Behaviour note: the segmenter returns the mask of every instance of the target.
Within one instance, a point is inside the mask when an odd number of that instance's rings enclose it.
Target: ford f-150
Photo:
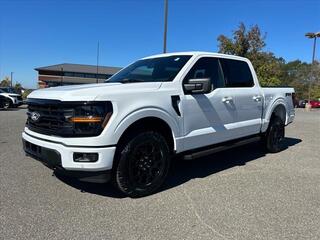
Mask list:
[[[156,55],[140,59],[121,70],[103,83],[55,87],[34,91],[28,97],[27,123],[22,134],[24,149],[28,155],[38,159],[52,168],[73,176],[83,181],[96,182],[105,182],[111,180],[120,191],[131,197],[139,197],[153,193],[162,185],[167,175],[172,157],[177,154],[186,159],[192,159],[225,149],[255,141],[261,141],[269,152],[280,152],[285,132],[284,127],[293,121],[295,114],[293,104],[294,88],[264,88],[260,87],[254,68],[249,60],[241,57],[205,52],[183,52]]]

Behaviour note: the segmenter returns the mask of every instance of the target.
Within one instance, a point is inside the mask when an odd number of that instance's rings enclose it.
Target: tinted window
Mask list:
[[[223,76],[220,66],[219,61],[217,58],[207,57],[203,57],[198,60],[189,72],[185,78],[185,80],[193,79],[210,78],[213,88],[219,88],[224,87],[224,83]]]
[[[2,91],[4,93],[16,93],[15,89],[10,87],[3,87],[5,88],[1,88],[0,91],[1,92]]]
[[[172,81],[191,57],[192,56],[178,55],[173,56],[163,57],[144,59],[140,60],[132,64],[119,72],[108,79],[108,82],[120,82],[124,83],[133,82],[161,82]]]
[[[243,61],[234,60],[230,59],[221,59],[222,66],[224,74],[226,85],[228,87],[251,87],[254,85],[252,76],[251,72],[247,63]]]

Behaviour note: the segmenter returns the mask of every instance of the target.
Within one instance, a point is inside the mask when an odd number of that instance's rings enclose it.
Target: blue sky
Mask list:
[[[79,1],[37,0],[11,1],[0,0],[0,79],[10,75],[10,71],[14,71],[14,80],[18,81],[27,87],[36,87],[37,73],[33,68],[65,62],[96,65],[96,54],[97,42],[100,41],[100,65],[124,66],[141,57],[162,52],[163,41],[163,0],[104,0]],[[242,20],[247,26],[258,24],[263,32],[267,32],[266,49],[273,52],[278,56],[282,56],[288,61],[298,59],[310,62],[312,51],[312,41],[303,36],[307,31],[320,31],[320,0],[292,0],[240,1],[178,0],[169,0],[168,35],[168,51],[187,51],[192,50],[217,51],[217,38],[220,34],[231,35],[232,30],[236,28]],[[318,44],[317,57],[319,59],[320,44]]]

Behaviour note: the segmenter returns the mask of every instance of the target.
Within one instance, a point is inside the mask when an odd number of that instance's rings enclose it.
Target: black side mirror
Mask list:
[[[199,94],[203,93],[201,94],[209,93],[211,90],[211,82],[210,78],[204,78],[200,79],[190,79],[185,82],[184,83],[183,85],[186,93]]]

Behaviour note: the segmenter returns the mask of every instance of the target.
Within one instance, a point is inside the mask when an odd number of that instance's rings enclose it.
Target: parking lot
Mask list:
[[[265,154],[257,143],[191,161],[176,161],[173,165],[169,178],[160,192],[148,197],[137,199],[123,198],[110,185],[81,183],[61,176],[54,176],[51,170],[35,160],[25,156],[21,146],[21,133],[24,126],[26,109],[21,108],[0,112],[0,188],[1,212],[0,217],[1,239],[320,239],[320,152],[319,148],[320,124],[320,111],[307,112],[303,109],[298,109],[295,122],[286,128],[285,150],[276,154]]]

